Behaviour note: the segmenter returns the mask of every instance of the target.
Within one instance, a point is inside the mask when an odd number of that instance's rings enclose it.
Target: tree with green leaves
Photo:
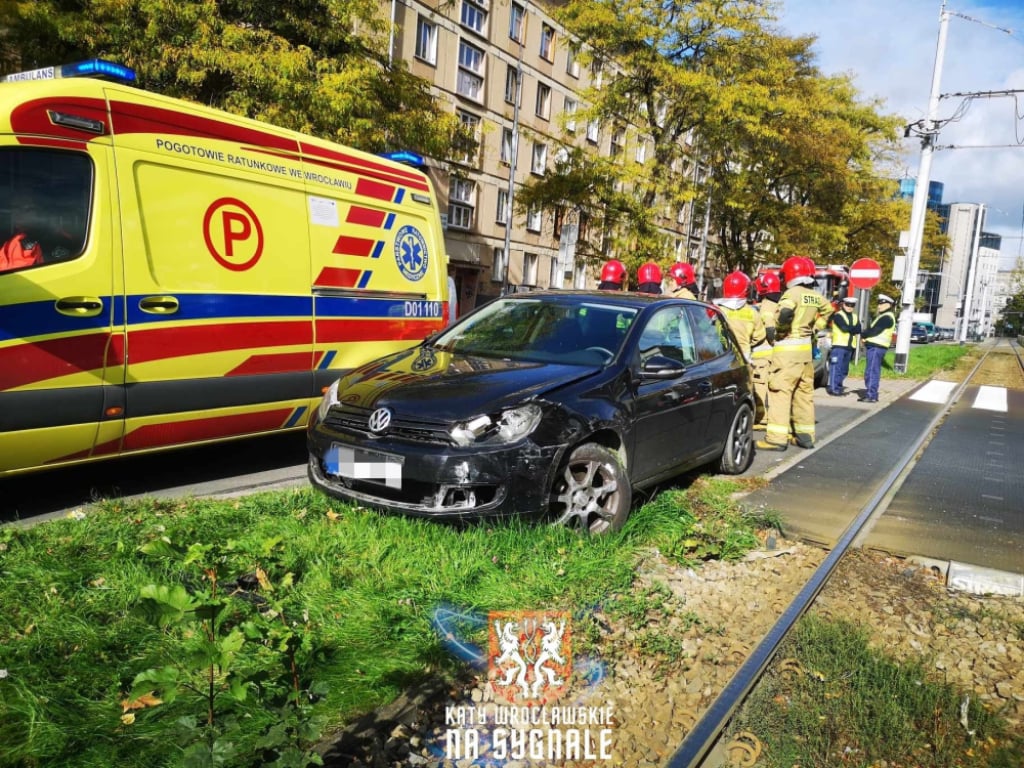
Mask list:
[[[905,209],[894,197],[895,187],[879,180],[875,165],[886,161],[895,146],[897,119],[880,115],[875,104],[861,104],[847,77],[824,78],[814,65],[811,38],[789,38],[775,31],[771,4],[754,0],[694,0],[653,4],[641,0],[571,0],[554,12],[570,32],[586,42],[580,60],[603,62],[607,76],[601,86],[585,91],[581,120],[595,119],[612,130],[626,128],[653,143],[652,157],[647,163],[612,163],[617,188],[628,190],[641,204],[627,226],[607,236],[627,259],[668,261],[669,215],[695,198],[710,199],[713,239],[709,245],[723,268],[753,269],[757,263],[801,251],[822,260],[846,260],[895,246],[896,222]],[[531,203],[601,207],[599,198],[567,200],[555,175],[532,182]],[[708,169],[707,179],[701,183],[693,161]],[[577,182],[581,194],[593,193],[595,187]]]
[[[344,0],[292,0],[286,3],[270,3],[259,0],[18,0],[0,5],[0,29],[6,30],[6,45],[0,47],[7,71],[63,63],[99,56],[112,59],[136,69],[142,87],[374,152],[405,148],[445,161],[462,136],[457,118],[437,105],[424,81],[412,75],[401,60],[389,61],[387,31],[379,3]]]

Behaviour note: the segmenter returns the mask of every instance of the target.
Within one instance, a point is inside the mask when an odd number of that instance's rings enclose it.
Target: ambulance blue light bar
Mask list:
[[[91,59],[85,61],[57,66],[53,66],[6,75],[2,78],[2,82],[10,82],[29,81],[76,77],[93,77],[112,80],[127,84],[134,83],[136,79],[136,73],[131,68],[112,62],[100,59]]]
[[[384,153],[382,157],[420,169],[426,166],[424,157],[414,152],[402,150],[404,151],[399,151]]]

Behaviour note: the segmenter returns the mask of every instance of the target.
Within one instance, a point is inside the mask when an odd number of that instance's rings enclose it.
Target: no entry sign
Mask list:
[[[855,288],[862,289],[869,289],[875,286],[879,282],[881,275],[881,270],[879,264],[872,259],[866,258],[856,260],[851,266],[850,271],[850,282]]]

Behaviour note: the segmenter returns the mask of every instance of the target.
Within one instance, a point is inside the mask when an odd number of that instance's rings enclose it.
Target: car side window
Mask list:
[[[686,311],[692,324],[697,356],[702,361],[712,360],[729,352],[733,346],[724,318],[717,310],[709,306],[689,305]]]
[[[641,334],[639,346],[642,363],[654,355],[661,355],[688,365],[696,362],[697,356],[692,329],[684,308],[676,306],[659,309],[648,321]]]
[[[76,259],[83,254],[87,239],[91,200],[93,172],[91,159],[83,153],[18,147],[0,149],[0,272],[39,266]]]

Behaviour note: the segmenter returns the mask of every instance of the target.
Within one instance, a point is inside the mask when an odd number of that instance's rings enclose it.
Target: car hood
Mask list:
[[[434,421],[459,421],[481,413],[487,413],[543,396],[547,393],[601,371],[601,367],[523,361],[448,353],[425,345],[368,363],[341,380],[338,393],[339,401],[365,408],[389,407],[398,414],[424,418]]]

